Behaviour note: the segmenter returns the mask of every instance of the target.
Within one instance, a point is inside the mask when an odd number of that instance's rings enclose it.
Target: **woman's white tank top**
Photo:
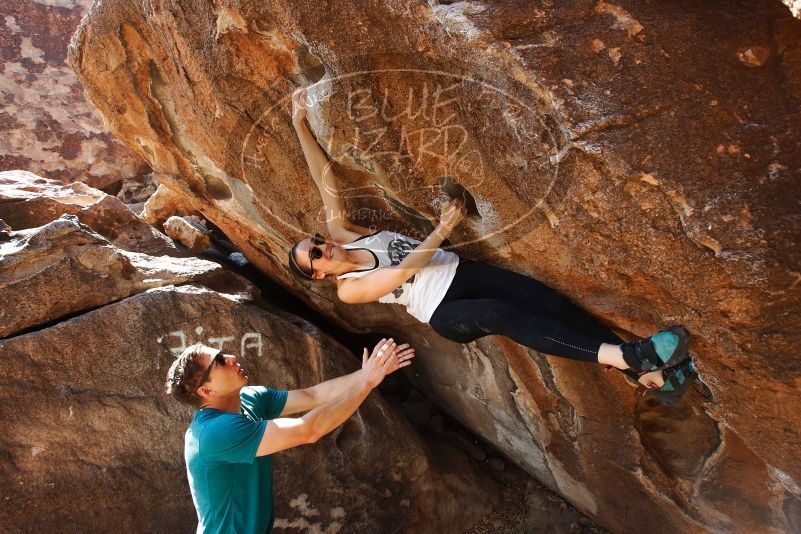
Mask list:
[[[460,258],[454,253],[437,249],[427,265],[401,286],[379,299],[381,303],[403,304],[408,313],[424,323],[428,323],[435,310],[444,297],[454,278]],[[376,267],[354,271],[337,276],[337,279],[359,278],[379,269],[390,268],[399,265],[404,258],[422,242],[396,232],[383,231],[363,237],[341,247],[348,249],[366,249],[372,252],[376,261]]]

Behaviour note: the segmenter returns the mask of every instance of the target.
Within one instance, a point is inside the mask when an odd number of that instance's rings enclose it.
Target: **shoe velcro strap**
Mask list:
[[[646,361],[651,364],[652,367],[658,367],[663,364],[656,352],[652,342],[648,338],[634,343],[634,351],[638,360],[642,361]]]
[[[677,369],[673,372],[669,373],[668,379],[675,389],[679,389],[684,381],[684,374],[681,369]],[[681,375],[681,380],[679,379],[679,375]]]

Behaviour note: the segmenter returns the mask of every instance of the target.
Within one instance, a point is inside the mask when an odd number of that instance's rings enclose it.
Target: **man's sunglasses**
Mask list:
[[[201,378],[198,387],[202,386],[208,379],[213,366],[216,363],[221,366],[226,366],[226,360],[221,350],[213,357],[211,362]]]

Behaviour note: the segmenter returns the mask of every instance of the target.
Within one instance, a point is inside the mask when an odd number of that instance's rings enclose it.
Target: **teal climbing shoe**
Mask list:
[[[684,328],[677,325],[667,330],[661,331],[647,338],[638,341],[621,344],[623,359],[633,372],[640,373],[663,369],[677,365],[687,359],[689,354],[690,333]]]
[[[681,400],[689,387],[699,377],[692,358],[689,358],[681,363],[672,367],[662,370],[664,385],[660,388],[653,391],[653,396],[663,404],[673,404]]]

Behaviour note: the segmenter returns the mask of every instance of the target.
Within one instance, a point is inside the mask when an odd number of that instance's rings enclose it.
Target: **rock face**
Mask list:
[[[164,232],[173,239],[183,244],[190,250],[195,253],[201,253],[207,250],[211,245],[209,235],[209,231],[200,223],[188,217],[171,216],[164,224]]]
[[[81,183],[61,184],[57,181],[46,179],[26,171],[0,172],[0,218],[15,230],[31,229],[44,225],[64,215],[75,215],[81,223],[88,225],[114,245],[124,250],[160,256],[165,255],[182,256],[171,240],[135,215],[118,199]]]
[[[218,264],[194,258],[156,257],[115,248],[104,238],[79,222],[76,216],[67,215],[42,227],[12,233],[0,245],[0,299],[4,302],[17,302],[17,306],[4,306],[0,311],[0,337],[81,311],[107,304],[154,287],[183,284],[193,280],[209,282],[213,287],[213,279],[231,278]]]
[[[546,2],[373,2],[340,1],[334,11],[310,1],[224,2],[199,6],[185,1],[132,3],[114,0],[99,3],[82,23],[71,45],[70,62],[113,133],[150,163],[162,184],[193,200],[191,204],[241,248],[250,261],[346,327],[387,331],[415,342],[420,349],[414,377],[432,398],[534,475],[609,528],[617,531],[798,530],[801,513],[801,470],[799,323],[801,232],[798,186],[801,163],[801,25],[779,1],[755,0],[725,7],[692,2],[666,9],[659,3],[584,1],[557,8]],[[705,385],[678,406],[664,409],[636,399],[620,377],[607,377],[597,368],[535,354],[503,339],[490,338],[465,346],[447,342],[396,309],[380,305],[349,306],[338,303],[331,284],[301,285],[290,278],[284,261],[293,241],[323,229],[320,198],[309,176],[289,120],[289,95],[297,86],[317,82],[308,121],[335,165],[352,220],[419,236],[430,230],[440,202],[439,176],[448,175],[471,191],[479,212],[451,236],[457,253],[509,267],[546,282],[624,333],[640,337],[669,324],[685,324],[694,335],[694,348]]]
[[[788,7],[795,16],[801,18],[801,0],[782,0]]]
[[[191,198],[176,191],[168,188],[163,185],[159,185],[154,194],[149,197],[145,203],[141,215],[142,219],[157,228],[162,227],[167,220],[172,216],[185,216],[194,215],[198,213],[192,206],[189,199]]]
[[[270,313],[223,294],[193,285],[151,290],[40,331],[0,341],[3,356],[2,401],[3,461],[0,476],[9,486],[0,516],[5,531],[31,530],[74,532],[142,531],[147,532],[188,532],[197,524],[189,493],[183,460],[183,434],[192,414],[161,394],[164,373],[183,345],[200,339],[239,352],[253,382],[284,388],[304,387],[355,369],[356,359],[303,321]],[[393,525],[402,531],[441,532],[453,527],[465,529],[489,511],[492,486],[472,472],[464,454],[445,467],[429,465],[422,443],[375,393],[340,430],[313,447],[303,447],[276,456],[277,527],[323,531],[382,532],[382,525]]]
[[[146,163],[126,147],[109,135],[95,109],[88,103],[74,74],[66,64],[67,47],[70,37],[91,5],[91,0],[73,0],[31,2],[23,0],[5,0],[0,7],[0,98],[3,106],[0,115],[0,170],[24,169],[66,182],[81,181],[100,188],[115,188],[122,179],[137,177],[148,171]]]
[[[0,233],[0,337],[0,390],[0,478],[4,485],[0,519],[3,532],[41,531],[78,532],[188,532],[196,526],[196,517],[188,489],[183,458],[183,434],[193,413],[162,394],[165,374],[174,357],[188,345],[200,341],[238,353],[253,382],[288,389],[303,388],[356,369],[358,362],[348,351],[307,322],[276,309],[255,306],[257,291],[251,283],[211,262],[193,258],[130,252],[112,244],[108,239],[69,214],[42,226]],[[494,482],[474,470],[465,453],[448,450],[447,461],[437,460],[404,420],[375,391],[351,419],[316,445],[280,453],[275,460],[277,527],[292,531],[299,529],[323,532],[383,532],[388,524],[397,531],[436,532],[467,528],[486,515],[497,500]],[[56,186],[49,201],[65,188]],[[86,186],[71,184],[87,194]],[[51,204],[40,202],[46,213]]]
[[[123,180],[121,187],[116,196],[132,211],[138,215],[143,211],[145,203],[155,192],[157,188],[157,184],[154,180],[152,173],[133,179],[129,179]]]

